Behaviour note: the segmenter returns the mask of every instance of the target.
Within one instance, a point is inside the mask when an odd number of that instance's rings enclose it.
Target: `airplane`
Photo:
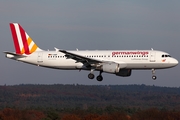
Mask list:
[[[55,51],[47,51],[40,49],[37,45],[26,32],[21,26],[20,24],[16,23],[10,23],[10,27],[15,48],[15,52],[11,52],[5,51],[4,52],[7,58],[38,66],[50,68],[54,69],[69,70],[87,70],[91,72],[87,75],[89,79],[94,79],[95,75],[94,76],[94,71],[99,71],[99,75],[96,77],[97,81],[103,81],[102,72],[113,74],[117,75],[115,76],[127,77],[131,76],[132,70],[152,70],[152,79],[154,80],[157,78],[155,74],[155,69],[164,69],[174,67],[178,64],[178,60],[172,57],[168,53],[161,51],[150,49],[152,50],[90,50],[79,50],[77,49],[73,51],[55,48]]]

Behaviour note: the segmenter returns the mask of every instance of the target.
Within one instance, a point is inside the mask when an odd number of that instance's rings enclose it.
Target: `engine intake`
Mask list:
[[[120,65],[115,63],[107,63],[109,64],[105,64],[102,66],[102,70],[105,72],[112,73],[118,73],[120,69]]]

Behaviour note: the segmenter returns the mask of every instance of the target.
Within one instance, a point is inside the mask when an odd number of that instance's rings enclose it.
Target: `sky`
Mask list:
[[[104,80],[100,82],[88,79],[89,71],[75,71],[56,70],[34,66],[12,60],[5,58],[3,51],[14,51],[14,47],[10,30],[9,25],[10,22],[16,22],[21,24],[21,25],[40,48],[46,50],[53,50],[55,46],[60,49],[73,50],[77,48],[80,50],[111,50],[115,49],[122,50],[152,49],[165,51],[178,60],[180,60],[180,13],[179,15],[180,7],[180,0],[130,0],[84,0],[55,0],[51,1],[47,0],[29,0],[31,1],[23,0],[0,0],[0,78],[0,85],[35,84],[72,84],[95,85],[117,85],[140,84],[160,86],[171,87],[180,87],[180,65],[170,69],[156,70],[157,81],[152,80],[152,75],[151,70],[136,70],[132,71],[132,75],[129,77],[121,77],[111,74],[103,73]],[[99,74],[99,72],[95,72],[95,76]]]

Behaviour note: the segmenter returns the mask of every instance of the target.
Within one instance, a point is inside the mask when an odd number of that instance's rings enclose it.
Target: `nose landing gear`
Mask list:
[[[155,75],[155,69],[152,69],[152,79],[155,80],[156,80],[157,77]]]
[[[152,79],[155,80],[156,80],[157,77],[156,76],[152,76]]]

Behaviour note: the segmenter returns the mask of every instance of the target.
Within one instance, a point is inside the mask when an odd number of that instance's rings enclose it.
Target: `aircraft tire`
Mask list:
[[[88,73],[88,78],[90,79],[94,79],[94,74],[90,73],[89,75]]]
[[[152,76],[152,79],[155,80],[158,78],[156,76]]]
[[[96,77],[97,81],[102,81],[103,79],[104,78],[100,75]]]

